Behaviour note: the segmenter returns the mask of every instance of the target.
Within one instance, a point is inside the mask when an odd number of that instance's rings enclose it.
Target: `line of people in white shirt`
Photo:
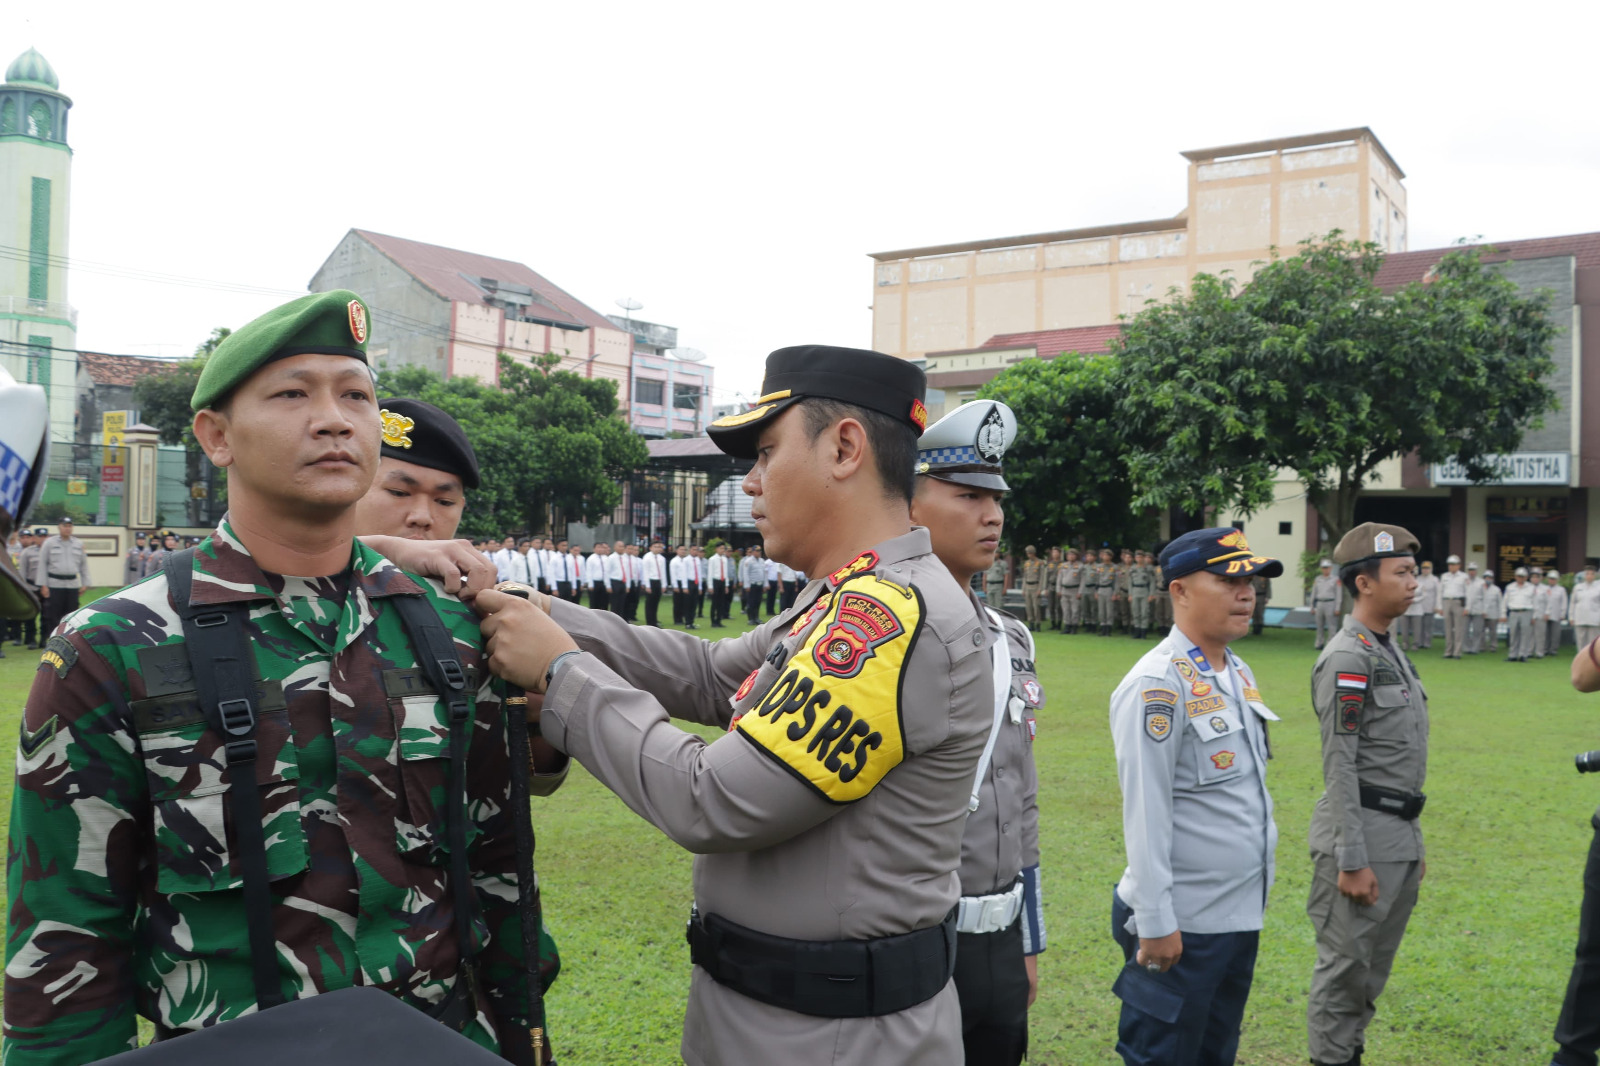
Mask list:
[[[805,580],[805,575],[764,557],[761,547],[750,547],[737,557],[724,542],[708,555],[701,545],[678,545],[669,552],[663,541],[652,541],[646,550],[626,541],[598,542],[587,556],[581,546],[552,538],[517,538],[508,536],[497,542],[491,539],[477,543],[478,549],[494,564],[500,581],[518,581],[574,603],[586,598],[591,609],[608,610],[632,622],[638,622],[640,605],[644,607],[644,624],[658,627],[661,599],[670,596],[674,624],[694,630],[710,608],[710,628],[724,628],[736,596],[750,625],[759,624],[763,606],[769,618],[791,607]]]

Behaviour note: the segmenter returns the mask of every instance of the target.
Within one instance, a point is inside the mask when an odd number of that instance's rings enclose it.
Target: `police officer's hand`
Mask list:
[[[549,615],[531,602],[509,594],[490,589],[482,592],[474,599],[473,606],[483,617],[482,627],[490,668],[497,676],[532,693],[543,693],[546,688],[546,674],[552,661],[563,652],[578,650],[576,643]]]
[[[493,586],[497,579],[497,572],[494,566],[466,540],[425,541],[389,536],[365,536],[358,539],[405,571],[439,579],[447,592],[469,603],[480,592]]]
[[[1341,871],[1338,876],[1338,888],[1339,892],[1359,905],[1370,906],[1376,903],[1379,897],[1379,886],[1375,874],[1369,866],[1355,871]]]
[[[1135,961],[1141,968],[1153,963],[1157,964],[1162,972],[1169,970],[1180,960],[1183,951],[1181,931],[1175,931],[1164,937],[1152,939],[1140,938]]]

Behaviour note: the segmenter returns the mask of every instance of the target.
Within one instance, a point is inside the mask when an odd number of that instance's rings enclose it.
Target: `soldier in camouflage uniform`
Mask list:
[[[371,375],[365,363],[366,308],[353,293],[336,291],[296,299],[233,333],[211,357],[195,391],[195,434],[211,459],[228,470],[230,513],[190,560],[191,605],[250,604],[244,622],[257,676],[254,739],[275,971],[278,995],[292,1000],[357,985],[375,986],[426,1012],[449,1015],[466,1038],[497,1051],[527,994],[520,929],[506,719],[486,668],[476,615],[433,582],[413,578],[352,537],[354,509],[377,468],[380,431]],[[165,1038],[234,1019],[259,1008],[228,755],[200,697],[165,572],[72,613],[49,640],[24,712],[10,826],[4,1062],[9,1066],[73,1066],[132,1048],[140,1014]],[[470,679],[465,824],[476,933],[475,962],[464,972],[445,823],[451,743],[446,701],[426,680],[395,600],[424,597],[448,634]]]

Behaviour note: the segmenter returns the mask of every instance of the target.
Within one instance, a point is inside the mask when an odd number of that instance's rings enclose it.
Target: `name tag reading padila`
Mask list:
[[[769,691],[737,720],[737,730],[832,802],[847,803],[864,797],[905,755],[901,705],[902,674],[923,620],[921,594],[870,574],[850,579],[836,590],[826,615],[782,669]]]

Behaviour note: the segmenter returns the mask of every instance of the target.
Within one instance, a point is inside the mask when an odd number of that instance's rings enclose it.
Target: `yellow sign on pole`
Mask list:
[[[88,483],[86,479],[80,478],[69,478],[67,481],[66,492],[69,495],[88,495]]]
[[[123,410],[102,412],[102,439],[104,447],[103,466],[126,465],[126,453],[122,446],[127,428],[130,412]]]

